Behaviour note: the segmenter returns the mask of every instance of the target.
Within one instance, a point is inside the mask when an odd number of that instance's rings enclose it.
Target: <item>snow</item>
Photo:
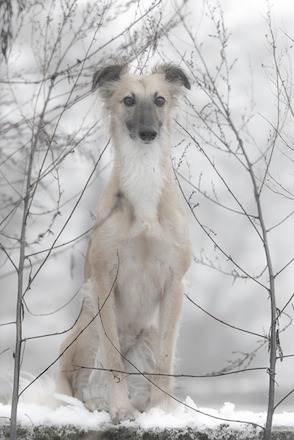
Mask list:
[[[161,429],[172,428],[183,429],[188,427],[200,430],[207,428],[215,428],[224,423],[235,429],[240,429],[244,430],[247,425],[250,430],[253,424],[264,426],[266,418],[266,413],[255,413],[248,411],[238,411],[233,403],[227,402],[219,409],[198,408],[191,398],[188,396],[182,404],[178,404],[174,411],[167,413],[159,408],[153,408],[147,413],[136,413],[135,421],[124,421],[120,423],[126,427],[147,429],[156,428]],[[50,426],[52,425],[61,426],[70,425],[86,429],[96,429],[104,427],[112,422],[109,415],[106,411],[97,412],[99,411],[89,412],[78,399],[58,395],[54,395],[57,400],[62,400],[65,404],[61,405],[54,409],[47,406],[34,403],[19,403],[18,410],[18,419],[20,424],[26,426],[46,425]],[[276,427],[294,427],[294,413],[284,413],[274,415],[274,421],[273,425]],[[10,404],[0,404],[0,420],[8,422],[11,408]],[[251,422],[248,425],[239,422]]]

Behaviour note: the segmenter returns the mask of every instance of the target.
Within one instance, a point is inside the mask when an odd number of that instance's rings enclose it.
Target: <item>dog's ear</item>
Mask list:
[[[111,91],[113,85],[119,81],[122,74],[128,71],[127,65],[123,64],[117,64],[113,65],[109,65],[95,72],[93,78],[92,87],[92,91],[99,89],[103,92]]]
[[[187,76],[183,70],[179,67],[172,63],[168,63],[170,64],[164,64],[157,67],[153,72],[154,73],[163,73],[165,76],[166,81],[177,86],[183,86],[188,89],[190,90],[191,86]]]

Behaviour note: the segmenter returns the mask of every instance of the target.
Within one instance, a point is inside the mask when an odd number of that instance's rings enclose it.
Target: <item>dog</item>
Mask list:
[[[96,223],[93,229],[85,260],[83,295],[84,300],[80,316],[69,335],[61,346],[57,384],[58,392],[79,398],[91,410],[108,410],[115,422],[134,418],[134,410],[145,411],[152,407],[159,406],[167,410],[172,406],[173,378],[173,364],[176,340],[184,293],[182,280],[191,263],[191,248],[188,228],[180,191],[176,182],[170,157],[172,125],[172,112],[185,88],[190,90],[190,83],[184,71],[174,64],[158,65],[151,74],[141,75],[130,74],[127,66],[118,64],[105,67],[95,73],[93,79],[93,90],[98,89],[109,123],[109,128],[114,150],[114,162],[111,176],[100,201]]]

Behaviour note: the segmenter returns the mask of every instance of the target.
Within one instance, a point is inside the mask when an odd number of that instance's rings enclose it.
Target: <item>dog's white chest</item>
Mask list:
[[[136,219],[140,223],[148,223],[155,220],[157,216],[157,210],[164,183],[164,174],[161,163],[160,145],[155,144],[142,147],[142,145],[135,150],[126,143],[122,160],[123,165],[121,173],[121,181],[122,191],[131,203],[133,208]]]

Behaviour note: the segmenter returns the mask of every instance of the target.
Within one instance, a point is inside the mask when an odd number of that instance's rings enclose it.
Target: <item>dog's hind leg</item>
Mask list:
[[[79,326],[76,324],[71,331],[67,337],[62,343],[60,347],[60,352],[59,367],[56,379],[56,389],[57,393],[66,395],[70,396],[74,396],[73,382],[74,370],[73,365],[75,354],[77,347],[77,340],[79,332]]]
[[[85,406],[91,410],[95,409],[102,410],[108,409],[106,402],[106,394],[100,377],[103,373],[95,369],[96,365],[100,362],[100,347],[97,323],[99,316],[94,314],[94,308],[92,304],[92,286],[90,282],[86,282],[82,289],[84,302],[81,313],[78,320],[67,337],[63,342],[60,349],[59,370],[56,379],[56,392],[75,397],[84,402]]]

